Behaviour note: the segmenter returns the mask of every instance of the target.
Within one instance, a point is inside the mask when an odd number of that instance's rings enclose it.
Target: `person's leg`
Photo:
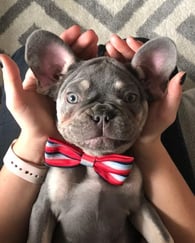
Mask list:
[[[3,89],[2,91],[1,107],[0,112],[0,167],[1,167],[4,155],[13,139],[18,137],[20,130],[16,122],[8,110],[5,103],[5,93]],[[19,48],[12,57],[19,67],[21,75],[22,80],[23,80],[28,67],[24,59],[24,47]]]

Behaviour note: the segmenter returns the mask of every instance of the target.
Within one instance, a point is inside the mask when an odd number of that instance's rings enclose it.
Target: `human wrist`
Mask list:
[[[144,173],[149,171],[150,173],[161,167],[161,166],[158,165],[162,162],[158,157],[160,156],[158,155],[164,153],[164,147],[161,141],[160,137],[156,138],[157,139],[147,141],[145,140],[141,140],[137,141],[133,147],[133,154],[136,159],[138,165],[143,172],[144,170]]]
[[[47,136],[37,137],[30,137],[21,133],[20,135],[13,145],[13,147],[12,148],[14,153],[21,159],[26,161],[27,162],[33,163],[38,165],[42,165],[44,161],[44,152],[45,144],[47,140]]]
[[[45,176],[47,172],[47,167],[44,165],[40,165],[42,164],[35,163],[25,160],[18,156],[16,154],[13,150],[13,147],[17,140],[14,140],[11,144],[4,157],[3,160],[5,168],[13,174],[14,174],[18,177],[22,178],[24,180],[34,184],[42,184],[45,178]]]
[[[139,151],[138,152],[143,150],[143,151],[147,150],[146,151],[149,149],[152,149],[157,146],[161,146],[162,144],[161,140],[161,136],[156,136],[154,137],[140,137],[135,143],[133,147],[134,152],[135,151]]]

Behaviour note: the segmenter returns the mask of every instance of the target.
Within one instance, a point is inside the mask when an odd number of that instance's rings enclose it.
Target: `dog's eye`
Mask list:
[[[68,93],[67,95],[67,99],[68,103],[73,104],[74,104],[78,103],[79,99],[78,95],[74,93]]]
[[[133,93],[128,93],[125,97],[125,101],[129,103],[132,103],[136,101],[137,99],[137,94]]]

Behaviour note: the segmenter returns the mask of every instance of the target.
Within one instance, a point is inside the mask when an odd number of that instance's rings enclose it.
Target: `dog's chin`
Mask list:
[[[105,137],[101,136],[103,137],[99,137],[88,139],[86,140],[81,143],[78,143],[77,146],[78,146],[86,153],[90,155],[98,156],[106,154],[116,153],[121,154],[125,152],[131,146],[130,141],[118,140]]]

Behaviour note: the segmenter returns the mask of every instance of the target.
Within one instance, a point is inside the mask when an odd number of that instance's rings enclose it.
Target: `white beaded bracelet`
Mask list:
[[[35,184],[39,184],[43,183],[46,173],[48,168],[45,166],[39,166],[32,163],[26,162],[21,159],[18,157],[17,157],[12,148],[15,142],[15,139],[12,144],[10,146],[3,159],[4,164],[7,169],[19,177],[27,181]]]

